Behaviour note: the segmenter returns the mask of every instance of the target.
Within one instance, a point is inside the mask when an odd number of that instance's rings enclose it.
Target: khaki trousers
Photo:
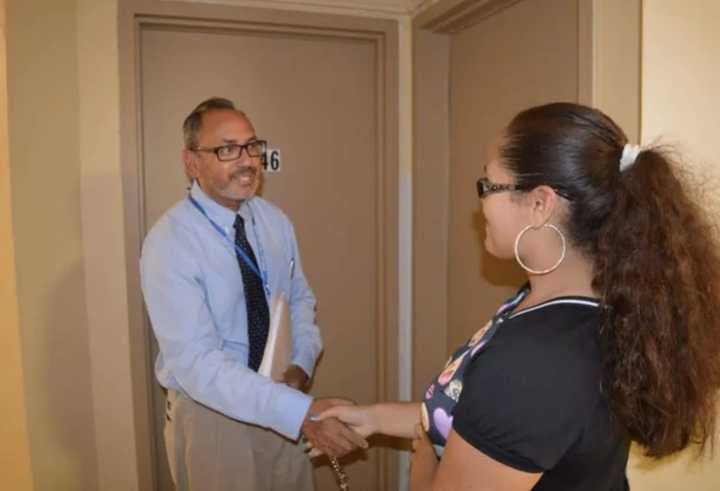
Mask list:
[[[170,469],[177,491],[315,491],[312,466],[301,445],[294,443],[271,431],[231,419],[196,402],[182,394],[172,390],[168,392],[164,433]]]

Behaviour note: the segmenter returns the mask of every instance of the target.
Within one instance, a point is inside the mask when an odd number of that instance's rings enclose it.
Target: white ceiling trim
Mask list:
[[[287,10],[296,10],[333,13],[352,15],[363,15],[377,17],[393,17],[413,15],[440,0],[179,0],[188,2],[242,6]]]

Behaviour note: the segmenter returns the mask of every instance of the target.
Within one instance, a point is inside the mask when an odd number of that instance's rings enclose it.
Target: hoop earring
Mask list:
[[[566,239],[563,233],[553,224],[545,224],[540,228],[549,228],[556,232],[560,237],[562,245],[562,249],[561,256],[554,265],[547,269],[541,270],[535,270],[527,266],[521,259],[519,253],[519,246],[521,239],[528,230],[536,228],[530,225],[529,225],[522,229],[521,231],[515,239],[514,248],[515,259],[522,268],[529,273],[537,275],[542,275],[547,274],[555,270],[563,261],[565,257],[567,244],[566,243]]]

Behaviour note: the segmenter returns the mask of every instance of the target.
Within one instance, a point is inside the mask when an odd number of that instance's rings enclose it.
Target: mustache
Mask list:
[[[254,177],[258,174],[258,169],[254,167],[246,166],[239,169],[230,175],[231,179],[235,179],[239,177],[243,177],[247,176]]]

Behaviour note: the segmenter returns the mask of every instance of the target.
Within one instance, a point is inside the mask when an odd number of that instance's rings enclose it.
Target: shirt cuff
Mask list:
[[[277,430],[278,432],[292,440],[297,440],[300,434],[301,428],[310,407],[313,401],[312,397],[283,384],[277,384],[274,398],[273,407],[278,409],[274,413],[273,417],[274,421],[270,421],[268,426]]]
[[[312,378],[316,360],[312,354],[309,349],[302,349],[292,358],[292,364],[296,365],[302,369],[307,375],[309,379]]]

